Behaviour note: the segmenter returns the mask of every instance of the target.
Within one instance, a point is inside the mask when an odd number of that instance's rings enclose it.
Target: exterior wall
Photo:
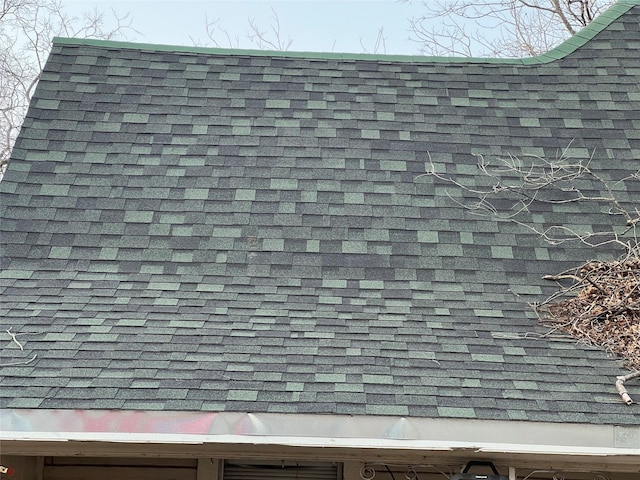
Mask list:
[[[44,457],[33,457],[6,455],[0,454],[0,466],[7,467],[13,469],[15,473],[12,476],[0,474],[0,479],[23,480],[42,480],[43,471]]]
[[[148,458],[100,457],[44,457],[2,456],[1,461],[3,466],[12,467],[16,473],[11,477],[0,475],[1,480],[183,480],[223,480],[223,460],[213,458]],[[432,465],[420,464],[412,465],[351,461],[340,463],[338,480],[443,480],[460,471],[460,465]],[[511,480],[621,480],[638,480],[639,476],[637,472],[600,472],[556,471],[541,469],[537,471],[532,468],[510,468],[506,465],[496,465],[500,473]],[[279,478],[271,472],[269,478]],[[477,473],[489,473],[481,471]]]
[[[198,461],[194,459],[125,458],[88,458],[66,457],[47,457],[44,462],[43,473],[43,480],[163,480],[198,480]]]

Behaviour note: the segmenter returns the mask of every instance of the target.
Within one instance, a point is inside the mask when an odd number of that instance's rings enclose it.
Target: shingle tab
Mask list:
[[[537,155],[556,158],[557,151],[592,160],[591,167],[617,180],[638,170],[640,111],[638,52],[640,5],[621,2],[581,35],[548,55],[528,60],[498,60],[292,54],[173,48],[86,40],[57,40],[39,83],[6,176],[0,185],[2,253],[0,330],[20,334],[21,350],[6,336],[0,359],[0,395],[6,408],[104,408],[400,415],[637,425],[640,421],[610,390],[621,364],[600,351],[546,334],[527,303],[542,300],[554,290],[540,277],[579,264],[594,254],[581,246],[546,245],[526,227],[471,215],[457,204],[463,196],[426,175],[429,157],[438,171],[468,186],[478,185],[477,156]],[[594,232],[611,220],[593,209],[557,205],[531,214],[539,226],[553,221]],[[640,193],[632,184],[620,194],[630,201]]]

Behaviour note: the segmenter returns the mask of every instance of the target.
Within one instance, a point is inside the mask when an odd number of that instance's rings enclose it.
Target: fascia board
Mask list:
[[[39,410],[0,410],[0,440],[24,442],[35,441],[81,441],[104,442],[159,441],[163,443],[195,442],[200,443],[273,443],[283,442],[288,445],[311,446],[339,445],[346,447],[368,446],[378,448],[493,448],[497,445],[509,445],[501,448],[505,451],[568,452],[608,455],[616,453],[640,455],[640,426],[623,426],[492,420],[473,420],[449,418],[434,419],[407,417],[326,415],[308,414],[259,414],[244,412],[170,412],[148,411],[72,410]]]

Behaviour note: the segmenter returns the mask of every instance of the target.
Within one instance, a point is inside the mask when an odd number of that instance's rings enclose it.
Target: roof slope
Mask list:
[[[12,329],[23,350],[7,336],[2,346],[1,393],[4,408],[142,409],[360,414],[598,423],[640,424],[612,388],[621,363],[568,338],[545,337],[526,301],[540,300],[551,291],[540,277],[591,258],[594,252],[574,246],[549,247],[522,227],[469,215],[443,194],[443,186],[424,176],[427,154],[442,169],[468,183],[476,182],[474,154],[556,156],[560,148],[581,159],[595,153],[593,165],[612,179],[637,170],[640,153],[640,5],[624,1],[587,32],[592,40],[554,61],[468,61],[361,56],[345,58],[140,46],[91,41],[57,40],[48,60],[1,188],[2,197],[2,330]],[[604,222],[598,212],[557,205],[543,219],[593,226]]]

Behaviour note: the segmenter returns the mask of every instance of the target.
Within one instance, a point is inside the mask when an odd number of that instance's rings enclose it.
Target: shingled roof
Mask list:
[[[562,149],[579,160],[593,155],[592,166],[612,180],[637,170],[640,153],[640,4],[623,0],[559,49],[534,59],[502,60],[254,52],[159,46],[57,38],[47,62],[0,190],[2,202],[1,330],[18,336],[3,335],[0,380],[3,409],[111,409],[376,415],[640,425],[640,418],[617,395],[612,382],[623,371],[621,361],[540,326],[528,302],[542,301],[555,288],[541,278],[594,257],[594,251],[574,244],[550,246],[524,227],[470,214],[450,199],[437,179],[423,176],[429,155],[438,168],[469,186],[477,181],[476,156],[537,155],[554,158]],[[531,219],[594,228],[609,220],[596,210],[555,204]],[[638,184],[619,194],[634,199]],[[596,252],[609,259],[619,252]]]

